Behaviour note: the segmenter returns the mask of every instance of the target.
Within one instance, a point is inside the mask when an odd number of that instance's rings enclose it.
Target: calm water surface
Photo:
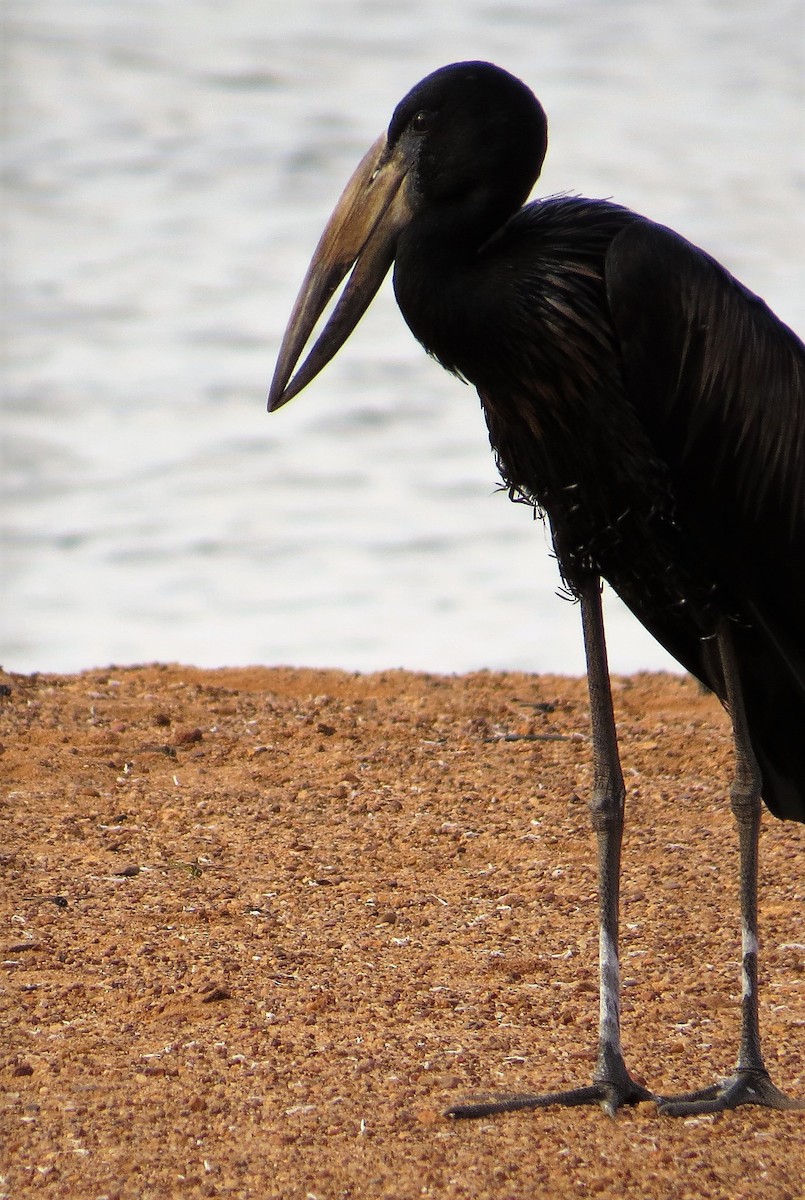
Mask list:
[[[529,81],[549,112],[552,142],[539,192],[572,191],[614,198],[675,227],[721,259],[795,328],[804,329],[802,3],[705,2],[407,0],[228,0],[10,0],[5,7],[7,321],[3,390],[4,521],[1,662],[11,670],[63,670],[158,659],[209,665],[280,662],[366,669],[395,666],[454,671],[486,666],[576,672],[583,669],[578,613],[555,597],[559,579],[542,526],[500,492],[476,397],[427,359],[403,326],[388,285],[336,361],[302,398],[270,418],[263,407],[276,349],[309,255],[347,175],[408,87],[433,68],[467,56],[493,59]],[[618,671],[670,665],[670,661],[610,597],[611,657]]]

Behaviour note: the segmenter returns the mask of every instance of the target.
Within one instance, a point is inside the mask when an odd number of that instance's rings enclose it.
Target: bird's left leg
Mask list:
[[[765,1067],[761,1051],[758,1009],[758,914],[757,901],[758,851],[761,810],[761,776],[750,741],[741,685],[731,632],[726,621],[719,630],[718,641],[728,706],[732,720],[735,752],[735,770],[731,793],[731,807],[738,827],[740,862],[740,897],[742,928],[742,984],[740,1045],[736,1071],[731,1077],[716,1085],[680,1095],[658,1098],[659,1112],[668,1115],[687,1115],[722,1111],[746,1104],[761,1105],[776,1109],[805,1109],[805,1103],[790,1099],[773,1084]]]
[[[625,1064],[620,1041],[620,979],[618,953],[619,884],[625,791],[619,756],[607,660],[599,578],[590,578],[581,596],[592,727],[594,779],[590,808],[598,845],[599,887],[599,929],[600,1003],[598,1058],[591,1085],[545,1094],[519,1093],[453,1106],[446,1115],[463,1118],[488,1116],[496,1113],[556,1105],[572,1106],[597,1103],[612,1116],[620,1106],[654,1099],[652,1093],[631,1078]]]

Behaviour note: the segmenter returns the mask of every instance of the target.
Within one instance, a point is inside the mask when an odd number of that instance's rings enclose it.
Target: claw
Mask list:
[[[626,1076],[625,1080],[615,1083],[603,1081],[569,1090],[541,1094],[521,1093],[504,1094],[452,1106],[444,1115],[456,1119],[472,1119],[516,1111],[554,1106],[577,1106],[598,1103],[606,1114],[613,1118],[620,1107],[658,1099],[652,1093]]]
[[[757,1105],[784,1111],[805,1111],[805,1101],[800,1101],[789,1097],[774,1085],[766,1070],[754,1069],[740,1069],[731,1077],[719,1084],[675,1096],[656,1098],[660,1114],[668,1116],[683,1116],[723,1112],[745,1105]]]

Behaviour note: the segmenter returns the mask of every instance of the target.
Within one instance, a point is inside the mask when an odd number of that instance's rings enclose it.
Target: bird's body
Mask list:
[[[760,1051],[757,997],[757,850],[761,795],[775,815],[805,822],[805,348],[792,332],[712,258],[666,228],[608,202],[560,196],[522,207],[540,170],[548,139],[544,112],[525,84],[488,63],[459,63],[435,72],[410,91],[356,171],[321,238],[283,339],[268,403],[274,409],[302,389],[342,345],[392,265],[399,307],[416,338],[444,367],[477,386],[502,474],[510,489],[547,513],[563,578],[581,602],[591,702],[594,784],[590,805],[598,838],[601,1012],[598,1059],[592,1086],[453,1109],[462,1116],[555,1103],[601,1102],[608,1111],[653,1096],[629,1077],[619,1040],[618,893],[624,795],[607,669],[599,581],[606,578],[639,619],[679,662],[718,694],[732,719],[737,766],[731,795],[741,840],[742,1028],[737,1071],[725,1084],[658,1102],[666,1113],[711,1112],[749,1102],[780,1108],[805,1107],[785,1097],[769,1080]],[[301,368],[290,377],[321,311],[350,270],[344,293]]]
[[[805,730],[805,350],[794,334],[714,260],[670,231],[611,203],[558,197],[521,209],[469,262],[454,264],[446,303],[444,255],[421,246],[410,267],[402,235],[393,279],[400,308],[415,336],[446,367],[477,386],[502,475],[512,490],[537,504],[548,516],[563,577],[574,594],[592,573],[604,577],[646,627],[681,664],[725,700],[723,680],[714,641],[720,619],[732,620],[738,656],[747,673],[746,698],[755,752],[762,761],[765,801],[776,815],[805,821],[805,741],[795,730]]]

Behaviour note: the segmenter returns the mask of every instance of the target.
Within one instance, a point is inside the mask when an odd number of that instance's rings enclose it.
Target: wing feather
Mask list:
[[[627,392],[673,482],[680,523],[700,554],[706,555],[721,586],[741,618],[736,633],[753,741],[763,767],[767,801],[775,812],[805,820],[805,498],[805,348],[795,334],[717,262],[668,229],[642,221],[626,228],[613,241],[606,260],[607,297],[620,347]]]

